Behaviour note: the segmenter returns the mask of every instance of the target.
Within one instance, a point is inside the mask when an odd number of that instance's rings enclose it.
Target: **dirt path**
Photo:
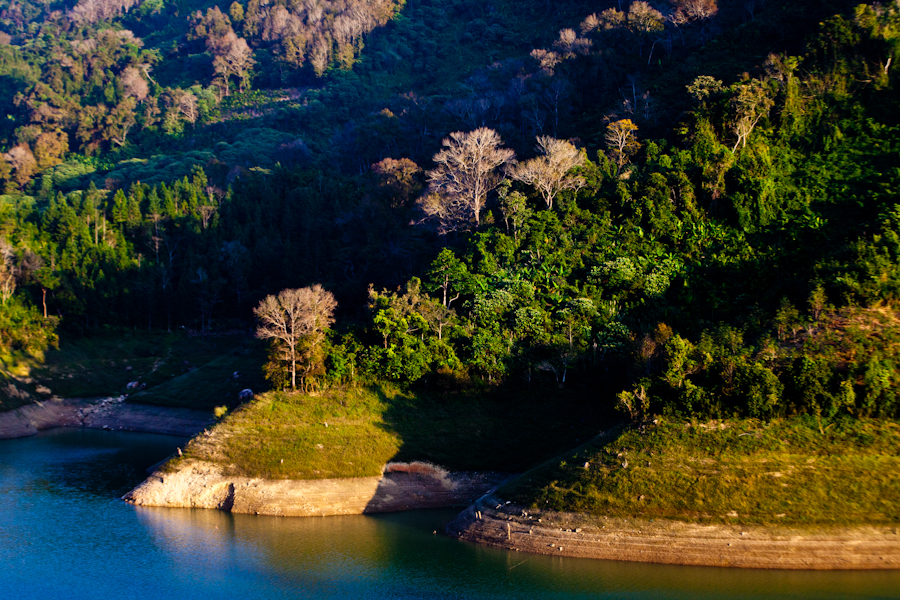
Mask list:
[[[480,501],[462,513],[446,528],[450,535],[465,540],[496,547],[527,552],[589,558],[688,565],[758,568],[833,570],[840,569],[900,569],[900,526],[881,526],[842,528],[802,529],[714,524],[709,525],[664,521],[647,521],[615,519],[570,513],[532,512],[490,497]]]
[[[195,434],[213,423],[212,415],[208,412],[188,409],[124,403],[124,396],[99,399],[66,399],[54,398],[42,401],[0,414],[0,439],[7,439],[31,436],[42,430],[57,427],[80,427],[177,435],[187,437]]]

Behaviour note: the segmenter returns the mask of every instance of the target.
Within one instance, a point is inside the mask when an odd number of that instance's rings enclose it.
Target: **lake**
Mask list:
[[[286,518],[237,515],[210,510],[158,509],[131,506],[118,499],[145,476],[145,469],[173,452],[185,439],[158,435],[58,428],[27,439],[0,441],[0,598],[137,599],[329,599],[362,598],[380,600],[426,599],[745,598],[900,598],[900,572],[786,572],[635,564],[527,554],[479,547],[440,535],[442,526],[456,515],[453,510],[421,511],[373,516]]]

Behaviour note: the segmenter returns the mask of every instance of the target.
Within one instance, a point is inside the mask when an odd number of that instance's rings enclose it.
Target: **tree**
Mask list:
[[[0,236],[0,304],[6,305],[16,289],[17,284],[18,272],[16,262],[16,252],[14,247],[4,238]]]
[[[675,10],[677,22],[683,22],[702,21],[710,18],[716,15],[718,11],[717,0],[673,0],[673,6]]]
[[[437,166],[426,173],[430,193],[436,194],[446,214],[442,219],[452,219],[464,223],[474,219],[477,228],[480,224],[480,214],[488,194],[502,181],[497,169],[515,157],[513,150],[501,148],[502,140],[497,132],[488,128],[479,128],[471,132],[455,132],[441,142],[445,148],[432,157]]]
[[[735,145],[732,149],[732,153],[736,152],[739,147],[745,147],[750,134],[761,119],[768,116],[769,111],[774,103],[769,96],[763,83],[758,80],[752,80],[748,83],[738,85],[731,103],[734,110],[734,119],[730,125],[736,137]]]
[[[422,169],[411,160],[406,158],[398,159],[386,158],[372,165],[372,170],[375,175],[378,188],[388,196],[390,205],[395,208],[405,206],[409,200],[420,192],[422,187],[421,179]]]
[[[134,97],[138,103],[143,102],[147,97],[149,93],[149,86],[141,74],[140,70],[134,67],[129,67],[124,69],[121,75],[121,82],[125,92],[125,96]]]
[[[249,81],[253,67],[256,63],[252,51],[244,38],[238,38],[232,30],[224,37],[219,39],[213,50],[215,54],[213,62],[214,71],[221,79],[226,97],[228,93],[228,79],[233,74],[240,79],[239,89],[242,93]]]
[[[617,173],[621,171],[622,167],[627,163],[629,159],[640,147],[635,134],[638,128],[629,118],[609,123],[606,133],[604,137],[607,145],[610,150],[612,160],[617,164]]]
[[[195,124],[199,116],[199,110],[197,102],[197,97],[192,93],[188,91],[176,90],[177,111],[186,120],[192,124]]]
[[[317,284],[311,287],[283,290],[276,296],[270,295],[265,298],[254,311],[260,322],[255,335],[260,339],[272,339],[277,360],[290,364],[291,388],[296,390],[297,368],[300,362],[304,370],[304,374],[308,375],[321,365],[320,349],[327,330],[334,321],[333,316],[337,303],[333,295]],[[308,382],[307,377],[303,377],[304,388]]]
[[[12,178],[20,187],[25,185],[36,171],[38,167],[37,162],[30,148],[27,144],[19,144],[6,153],[3,157],[10,166],[13,172]]]
[[[524,162],[513,165],[509,171],[512,178],[532,186],[542,195],[548,209],[552,209],[554,199],[559,192],[566,189],[576,189],[584,184],[583,178],[568,174],[572,169],[583,164],[585,158],[584,153],[568,141],[560,140],[547,136],[541,136],[537,138],[538,143],[537,150],[543,155]]]

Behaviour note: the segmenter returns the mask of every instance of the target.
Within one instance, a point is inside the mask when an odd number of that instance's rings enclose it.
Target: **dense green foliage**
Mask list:
[[[4,262],[14,287],[2,299],[2,344],[12,352],[37,352],[54,342],[56,326],[78,333],[110,325],[138,328],[249,329],[258,300],[283,288],[320,283],[337,295],[339,308],[317,387],[386,380],[451,389],[486,386],[590,389],[602,407],[617,406],[637,419],[651,413],[763,418],[809,412],[822,427],[840,415],[895,417],[900,413],[896,318],[900,228],[896,72],[900,23],[898,4],[861,6],[835,0],[757,9],[738,2],[636,2],[614,7],[506,1],[489,8],[467,0],[374,3],[382,10],[342,43],[337,20],[351,3],[330,3],[330,20],[301,19],[298,2],[231,4],[149,2],[108,18],[55,14],[42,5],[0,5],[0,94],[8,117],[0,127]],[[500,181],[503,170],[494,170],[474,212],[451,214],[453,196],[427,172],[445,134],[490,126],[523,159],[534,155],[535,136],[571,137],[587,150],[553,199],[523,176]]]

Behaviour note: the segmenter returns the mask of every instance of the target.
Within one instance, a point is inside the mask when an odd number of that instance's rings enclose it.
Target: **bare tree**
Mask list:
[[[751,82],[738,86],[737,92],[733,98],[731,103],[735,113],[731,127],[736,136],[736,141],[731,153],[737,152],[738,147],[745,147],[750,134],[760,120],[767,116],[774,103],[769,97],[764,84],[758,80],[752,80]]]
[[[231,68],[240,80],[239,91],[243,92],[245,87],[249,84],[252,69],[256,62],[253,57],[253,53],[244,38],[238,38],[230,47],[224,58],[230,64]]]
[[[716,15],[718,11],[717,0],[674,0],[673,6],[679,19],[685,22],[698,21],[702,21],[710,18]]]
[[[585,157],[584,152],[578,149],[568,141],[560,140],[547,136],[537,137],[538,144],[537,151],[542,155],[510,167],[509,173],[512,178],[532,186],[542,195],[548,209],[552,209],[554,199],[559,192],[566,189],[575,189],[584,185],[583,178],[568,174],[572,169],[583,164]]]
[[[612,158],[617,165],[617,172],[620,172],[623,166],[627,163],[629,159],[640,147],[635,134],[638,128],[629,118],[609,123],[605,137],[606,143],[611,152]]]
[[[19,186],[23,186],[27,183],[38,168],[37,162],[29,146],[23,143],[14,147],[7,153],[2,156],[10,166],[13,172],[12,178]]]
[[[240,38],[232,31],[228,31],[225,35],[219,38],[210,38],[206,44],[214,54],[213,65],[214,71],[220,80],[226,96],[228,96],[229,88],[229,78],[235,74],[240,80],[240,91],[242,92],[249,81],[252,69],[256,63],[252,51],[244,38]]]
[[[188,91],[182,91],[180,89],[177,101],[177,107],[179,114],[192,124],[195,124],[199,116],[199,112],[196,95]]]
[[[316,75],[320,77],[324,74],[325,70],[328,65],[330,41],[321,35],[316,35],[312,44],[309,60],[313,68]]]
[[[9,243],[5,237],[0,237],[0,304],[1,302],[4,306],[13,294],[16,288],[18,271],[16,263],[16,255],[15,248]]]
[[[88,24],[103,20],[107,20],[121,13],[125,13],[139,3],[139,0],[80,0],[67,14],[68,18],[76,24]]]
[[[480,214],[487,196],[502,180],[497,169],[515,158],[513,150],[501,148],[502,141],[498,133],[490,128],[479,128],[470,132],[455,132],[441,142],[445,148],[432,157],[437,166],[425,174],[429,183],[429,192],[436,195],[445,207],[456,207],[456,212],[460,212],[469,220],[474,218],[476,227],[480,225]]]
[[[298,363],[304,368],[304,373],[308,375],[317,367],[318,352],[327,330],[334,321],[333,314],[337,306],[334,296],[317,284],[311,287],[283,290],[276,296],[270,295],[265,298],[254,311],[260,323],[256,331],[257,338],[273,340],[278,359],[290,365],[291,381],[291,388],[296,390]],[[303,377],[304,388],[309,382]]]
[[[124,69],[121,75],[121,80],[126,96],[134,97],[138,103],[143,102],[149,93],[149,87],[147,83],[141,75],[141,71],[134,67],[129,67]]]

